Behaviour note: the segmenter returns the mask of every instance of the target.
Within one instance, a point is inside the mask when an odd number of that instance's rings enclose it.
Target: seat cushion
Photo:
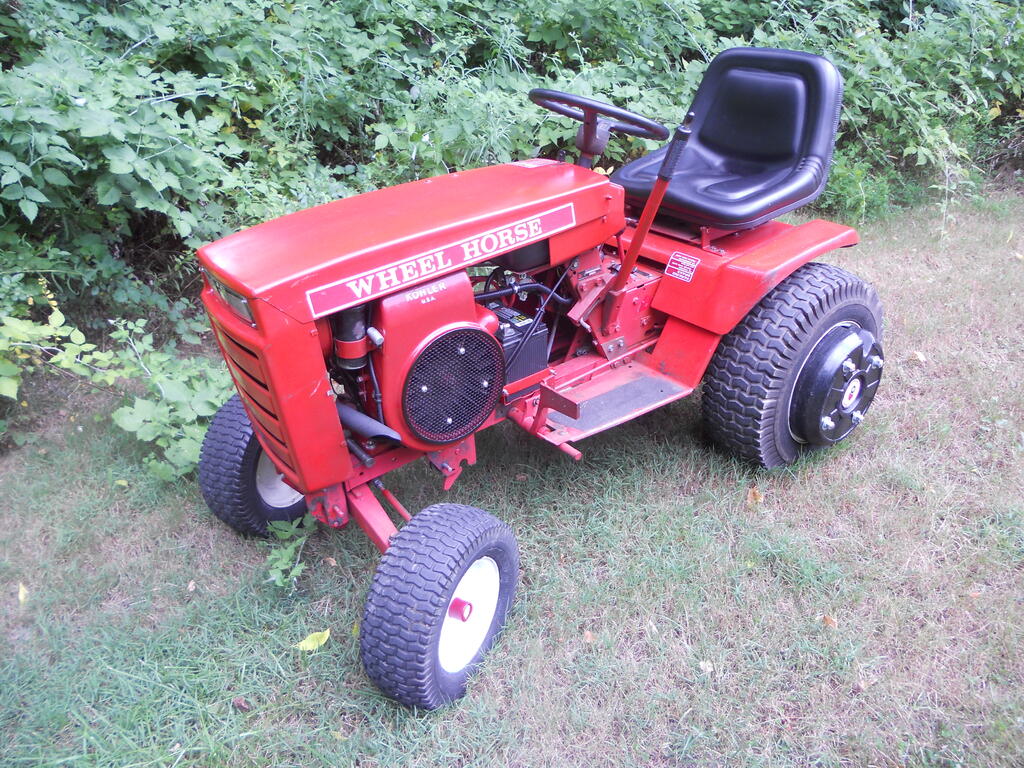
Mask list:
[[[685,222],[728,229],[750,228],[816,197],[821,180],[821,165],[809,159],[795,167],[791,162],[714,164],[696,152],[684,153],[672,177],[661,207],[662,213]],[[662,148],[627,165],[612,175],[612,181],[624,187],[629,201],[638,204],[644,203],[652,188],[666,150]]]
[[[834,66],[822,57],[806,53],[774,49],[734,48],[721,53],[710,65],[693,101],[691,135],[671,178],[660,213],[690,223],[727,229],[750,228],[813,200],[822,192],[831,160],[843,85]],[[646,202],[667,149],[661,149],[625,166],[612,174],[612,181],[623,186],[630,201],[637,205]]]

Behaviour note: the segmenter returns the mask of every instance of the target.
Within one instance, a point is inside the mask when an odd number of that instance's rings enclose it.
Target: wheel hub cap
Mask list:
[[[497,609],[500,589],[500,575],[496,561],[490,557],[484,556],[474,561],[457,584],[444,617],[438,643],[438,660],[442,669],[451,674],[458,673],[473,661],[479,652],[486,638]]]
[[[861,378],[854,378],[847,386],[842,396],[841,405],[843,409],[849,409],[856,401],[862,389]]]
[[[263,502],[270,507],[277,508],[286,508],[296,504],[304,495],[297,491],[285,482],[283,474],[279,472],[265,452],[261,451],[257,462],[255,482],[257,492]]]
[[[831,329],[821,337],[805,361],[794,388],[790,412],[790,432],[800,442],[824,445],[836,443],[848,436],[863,419],[874,398],[881,376],[883,357],[881,346],[869,331],[852,325],[840,325]]]

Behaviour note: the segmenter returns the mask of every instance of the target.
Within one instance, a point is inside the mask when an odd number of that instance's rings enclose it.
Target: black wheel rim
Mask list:
[[[794,439],[800,442],[821,445],[831,445],[847,437],[863,420],[876,394],[884,362],[883,350],[872,333],[854,324],[845,323],[833,327],[820,337],[803,364],[794,387],[789,415],[790,431]]]

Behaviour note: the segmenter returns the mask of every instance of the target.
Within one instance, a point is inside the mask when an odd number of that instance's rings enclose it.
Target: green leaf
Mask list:
[[[15,165],[16,159],[14,155],[7,151],[0,150],[0,164],[7,166]]]
[[[112,160],[109,165],[109,169],[112,174],[119,175],[131,174],[135,168],[131,163],[120,160]]]
[[[19,379],[14,377],[4,376],[0,376],[0,396],[6,397],[12,399],[16,399],[18,390]]]
[[[138,158],[134,150],[130,147],[121,144],[109,147],[104,147],[102,151],[104,155],[110,162],[110,168],[111,172],[118,175],[129,174],[133,172],[135,162]]]
[[[0,376],[15,377],[20,374],[20,370],[17,365],[7,360],[0,358]]]
[[[0,179],[0,186],[7,186],[18,182],[22,176],[21,172],[15,168],[9,168]]]
[[[95,110],[86,110],[81,114],[80,133],[83,137],[98,137],[107,135],[110,131],[111,117],[108,113]]]
[[[21,184],[14,184],[4,188],[2,192],[0,192],[0,198],[8,200],[20,200],[24,195],[23,189]]]
[[[41,191],[34,187],[24,187],[24,196],[28,199],[40,203],[46,203],[50,201]]]
[[[112,206],[121,199],[121,193],[120,189],[108,180],[101,180],[96,184],[97,194],[97,202],[102,205]]]
[[[48,167],[43,170],[43,178],[50,184],[57,186],[70,186],[72,182],[63,171],[53,167]]]
[[[190,438],[181,438],[173,443],[165,452],[165,458],[173,465],[186,472],[190,470],[198,464],[202,444],[201,441]]]
[[[155,476],[162,481],[170,483],[178,479],[180,474],[169,462],[156,460],[153,456],[146,463],[147,469]]]
[[[30,222],[34,222],[35,219],[38,213],[38,205],[37,203],[27,199],[21,199],[18,203],[20,209],[23,214]]]
[[[164,399],[174,403],[183,403],[188,402],[191,398],[193,393],[184,382],[177,380],[161,380],[160,385],[163,391]]]
[[[86,339],[83,333],[79,329],[74,328],[69,335],[69,340],[74,344],[80,345],[85,343]]]
[[[113,412],[112,417],[113,422],[122,429],[129,432],[135,432],[141,427],[144,422],[144,418],[135,407],[123,406]]]

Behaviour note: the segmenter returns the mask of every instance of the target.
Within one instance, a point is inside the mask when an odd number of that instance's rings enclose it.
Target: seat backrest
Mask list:
[[[819,158],[826,172],[831,160],[842,100],[842,80],[834,65],[821,56],[791,50],[756,48],[733,48],[722,52],[710,64],[698,89],[691,108],[695,115],[691,140],[727,164],[796,162],[811,157]]]

